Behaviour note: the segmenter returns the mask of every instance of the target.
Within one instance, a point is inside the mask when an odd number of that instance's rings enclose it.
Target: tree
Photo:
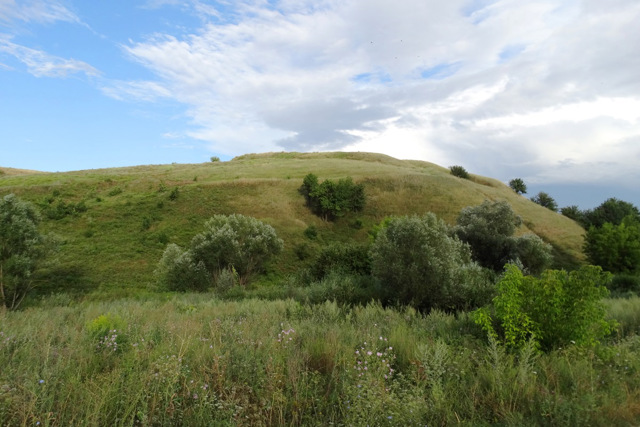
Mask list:
[[[9,309],[16,309],[34,286],[34,273],[45,260],[48,254],[57,247],[55,240],[49,236],[41,234],[38,230],[40,219],[39,213],[33,205],[20,199],[11,193],[0,200],[0,305]]]
[[[601,266],[604,270],[616,273],[631,273],[640,271],[640,223],[632,214],[623,219],[621,223],[617,225],[606,221],[601,227],[591,226],[587,232],[585,239],[584,250],[590,262],[593,264]]]
[[[516,192],[516,193],[521,195],[527,193],[527,187],[523,180],[520,178],[515,178],[511,180],[510,179],[509,184],[510,188]]]
[[[519,262],[529,273],[538,274],[544,270],[551,262],[551,247],[542,241],[538,236],[531,234],[515,237],[514,235],[518,227],[522,225],[522,220],[506,201],[491,202],[486,200],[480,205],[463,209],[457,219],[457,224],[454,230],[458,238],[470,246],[474,258],[481,266],[500,272],[507,262]]]
[[[453,165],[455,166],[450,166],[450,173],[454,176],[465,179],[470,179],[469,173],[468,173],[464,167],[457,165]]]
[[[599,206],[592,210],[588,210],[584,212],[584,225],[587,230],[592,226],[600,227],[607,223],[617,225],[621,224],[624,218],[629,216],[636,219],[635,220],[640,222],[640,212],[638,208],[631,203],[616,199],[617,198],[609,198]]]
[[[579,209],[577,205],[570,205],[572,206],[563,207],[560,211],[562,215],[571,219],[583,225],[585,219],[584,212]]]
[[[272,227],[254,218],[238,214],[226,215],[215,215],[206,222],[204,231],[194,236],[188,249],[184,250],[173,243],[168,245],[156,271],[161,283],[170,289],[178,290],[191,289],[203,289],[215,283],[221,273],[229,270],[238,276],[240,283],[246,283],[251,276],[260,270],[268,259],[282,251],[283,243]]]
[[[449,227],[432,213],[421,216],[388,218],[379,230],[371,249],[371,267],[373,276],[377,278],[387,290],[388,298],[392,302],[411,305],[423,311],[433,308],[450,309],[459,309],[464,307],[481,305],[489,297],[491,290],[486,274],[481,267],[472,261],[469,247],[454,236]]]
[[[303,183],[299,190],[304,197],[309,208],[316,214],[322,217],[325,221],[329,220],[333,220],[344,215],[349,212],[361,211],[364,208],[366,201],[363,185],[354,183],[351,177],[334,181],[328,180],[318,183],[317,175],[309,174],[303,178]]]
[[[534,202],[555,212],[559,210],[556,201],[548,194],[544,192],[540,192],[535,196],[529,199]]]

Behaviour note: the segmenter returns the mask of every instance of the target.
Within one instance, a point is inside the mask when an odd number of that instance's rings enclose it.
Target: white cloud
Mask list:
[[[59,2],[52,0],[22,0],[18,1],[12,0],[0,0],[0,21],[10,22],[16,20],[27,22],[32,22],[49,23],[57,21],[61,21],[79,23],[81,22],[77,15]]]
[[[66,77],[72,74],[79,73],[83,73],[89,76],[97,76],[101,73],[89,64],[78,60],[61,58],[42,51],[30,48],[10,42],[9,40],[0,38],[0,52],[4,52],[13,56],[27,66],[28,72],[37,77]]]
[[[639,140],[640,74],[640,3],[634,0],[616,0],[604,7],[596,0],[500,0],[479,2],[422,0],[285,1],[269,2],[258,0],[224,4],[230,20],[214,19],[184,38],[162,33],[124,47],[129,56],[156,74],[158,82],[120,82],[105,92],[142,99],[168,96],[186,105],[194,127],[188,134],[211,143],[213,149],[231,155],[249,151],[347,149],[383,152],[405,158],[421,158],[443,164],[465,164],[472,170],[494,176],[497,165],[505,172],[525,172],[540,179],[610,179],[610,170],[632,171],[639,153],[629,141]],[[170,6],[169,0],[154,0],[155,6]],[[205,3],[189,2],[191,13]],[[203,18],[216,15],[202,10]]]

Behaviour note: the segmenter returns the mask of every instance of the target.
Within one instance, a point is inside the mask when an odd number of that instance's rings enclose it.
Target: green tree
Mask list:
[[[454,176],[465,179],[470,179],[469,173],[468,173],[464,167],[458,165],[454,165],[449,167],[450,171],[450,173]]]
[[[548,267],[551,261],[551,246],[543,242],[538,236],[531,234],[515,237],[514,235],[517,229],[523,222],[506,201],[491,202],[486,199],[481,205],[464,208],[457,219],[457,224],[454,230],[459,239],[470,245],[474,259],[481,265],[496,271],[501,271],[507,262],[519,262],[529,273],[538,274]]]
[[[222,272],[231,271],[236,274],[240,283],[244,284],[256,273],[260,270],[268,259],[282,251],[283,243],[272,227],[254,218],[238,214],[226,215],[215,215],[205,223],[204,231],[194,236],[188,249],[184,250],[176,245],[168,245],[156,271],[160,281],[165,287],[176,290],[191,289],[203,289],[216,282]]]
[[[600,227],[607,223],[617,225],[621,224],[624,218],[629,216],[633,218],[637,221],[640,221],[640,212],[638,208],[631,203],[614,198],[609,198],[599,206],[592,210],[588,210],[584,212],[584,225],[587,230],[592,226]]]
[[[579,224],[583,224],[585,219],[584,212],[580,210],[578,206],[574,205],[570,205],[572,206],[563,207],[560,211],[562,215],[571,219],[579,223]]]
[[[485,271],[471,259],[471,253],[468,246],[459,240],[451,231],[450,227],[432,213],[421,216],[386,218],[384,225],[379,229],[371,249],[371,267],[373,276],[377,278],[386,289],[389,301],[411,305],[423,311],[433,308],[454,309],[481,305],[491,294],[491,286]]]
[[[624,218],[619,225],[606,222],[600,227],[592,225],[587,232],[585,239],[584,251],[591,263],[600,266],[605,270],[615,273],[627,273],[640,271],[640,222],[633,216],[631,215]]]
[[[497,294],[491,306],[480,309],[474,313],[476,323],[482,326],[493,338],[500,339],[509,347],[518,348],[523,346],[532,338],[544,351],[574,343],[578,345],[593,345],[613,330],[615,322],[606,320],[606,310],[602,300],[609,294],[606,285],[610,280],[610,274],[595,266],[586,266],[577,271],[549,270],[545,271],[540,278],[523,275],[517,266],[510,264],[497,285]]]
[[[41,234],[38,230],[40,215],[32,204],[21,200],[11,193],[0,200],[0,305],[9,309],[14,309],[18,307],[25,297],[34,288],[34,273],[46,259],[47,255],[56,248],[56,241],[49,236]]]
[[[559,211],[558,210],[558,206],[555,200],[550,195],[545,192],[540,192],[535,196],[529,199],[534,202],[555,212]]]
[[[321,183],[318,182],[318,178],[313,174],[308,174],[304,179],[299,191],[305,197],[307,204],[311,210],[325,220],[333,220],[344,215],[349,212],[353,212],[362,210],[366,204],[366,199],[363,185],[354,183],[351,177],[336,181],[326,180]]]
[[[520,178],[515,178],[511,180],[510,179],[509,184],[510,188],[516,192],[518,194],[523,194],[527,193],[527,187],[523,180]]]

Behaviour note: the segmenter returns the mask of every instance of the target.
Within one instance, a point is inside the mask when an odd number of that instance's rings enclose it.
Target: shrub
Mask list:
[[[385,220],[385,226],[379,229],[371,250],[372,273],[387,290],[391,301],[411,305],[423,311],[433,308],[452,309],[481,305],[490,294],[491,290],[486,274],[479,265],[472,261],[469,247],[453,235],[449,227],[431,212],[421,217],[399,217]]]
[[[155,271],[156,276],[161,286],[165,289],[172,291],[205,290],[213,284],[212,279],[203,262],[195,260],[191,251],[186,251],[175,244],[169,244],[165,250],[161,259]]]
[[[299,190],[301,194],[305,197],[307,204],[311,210],[325,220],[333,220],[344,215],[349,212],[359,211],[363,209],[366,201],[363,185],[354,183],[351,177],[347,177],[336,182],[329,180],[318,183],[317,175],[309,174],[303,179],[303,183]]]
[[[587,232],[585,240],[584,250],[590,262],[599,266],[608,271],[615,273],[626,273],[635,272],[640,270],[640,223],[632,216],[628,216],[618,225],[607,222],[600,227],[591,226]]]
[[[465,179],[470,179],[469,173],[468,173],[464,167],[458,165],[454,165],[449,167],[450,171],[450,173],[454,176]]]
[[[331,271],[355,275],[369,275],[371,271],[371,263],[368,246],[356,244],[333,243],[323,248],[311,268],[312,275],[317,279],[321,279]]]
[[[194,237],[187,251],[174,244],[168,245],[156,270],[160,283],[167,288],[173,290],[183,290],[190,289],[203,290],[217,282],[217,278],[223,271],[231,269],[236,273],[240,284],[246,283],[250,277],[261,269],[265,261],[282,251],[283,243],[272,227],[254,218],[236,214],[228,216],[216,215],[205,222],[205,230]]]
[[[0,307],[5,307],[11,309],[17,308],[25,297],[34,287],[33,275],[46,259],[49,254],[57,248],[56,241],[52,237],[40,233],[38,229],[40,218],[40,214],[32,204],[21,200],[13,194],[9,194],[0,199]]]
[[[540,192],[529,200],[533,201],[533,202],[549,209],[555,212],[559,210],[556,201],[548,194],[544,192]]]
[[[571,219],[581,224],[585,223],[584,222],[584,213],[580,210],[578,206],[574,205],[570,205],[572,206],[563,207],[560,211],[562,215]]]
[[[220,162],[220,158],[217,156],[212,156],[211,158],[210,156],[210,161],[215,163],[216,162]]]
[[[593,345],[613,330],[615,322],[606,320],[606,311],[602,299],[608,295],[606,286],[611,276],[595,266],[586,266],[576,271],[568,272],[561,270],[546,270],[540,278],[525,276],[517,266],[512,264],[507,266],[505,273],[497,284],[497,294],[490,308],[483,308],[475,312],[475,320],[491,337],[502,340],[505,345],[515,348],[523,347],[531,338],[543,349],[548,350],[571,344],[584,345]]]
[[[304,231],[304,236],[309,239],[312,240],[316,240],[317,238],[318,233],[317,232],[317,228],[313,225],[309,225]]]
[[[474,259],[483,266],[500,272],[507,262],[518,262],[532,274],[539,274],[551,263],[551,246],[543,242],[538,236],[531,234],[518,237],[513,236],[518,227],[523,223],[506,201],[492,202],[486,200],[480,205],[463,209],[457,219],[457,225],[454,230],[459,239],[470,245]]]
[[[95,345],[97,350],[102,351],[108,351],[113,352],[122,351],[128,340],[125,331],[127,324],[120,316],[109,314],[105,315],[101,315],[87,323],[86,328],[87,333]]]

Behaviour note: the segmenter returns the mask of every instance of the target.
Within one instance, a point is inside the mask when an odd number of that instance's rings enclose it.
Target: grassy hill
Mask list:
[[[469,181],[451,176],[449,170],[428,162],[400,160],[380,154],[335,152],[331,153],[273,153],[244,155],[227,162],[143,166],[58,173],[41,173],[3,168],[0,174],[0,195],[12,193],[37,204],[44,212],[43,230],[58,234],[63,241],[58,266],[41,278],[44,291],[89,293],[98,297],[134,295],[153,283],[153,270],[168,242],[186,245],[211,215],[238,213],[252,216],[271,224],[285,243],[285,250],[267,269],[267,277],[262,281],[273,281],[304,266],[321,246],[332,241],[367,241],[369,229],[386,216],[433,212],[452,224],[463,207],[481,204],[485,200],[506,200],[525,221],[521,232],[534,232],[554,246],[557,266],[571,266],[582,262],[583,230],[575,223],[514,193],[508,186],[494,179],[473,175]],[[315,173],[320,180],[350,177],[364,185],[368,202],[363,212],[340,219],[334,223],[325,223],[309,211],[298,191],[304,175]],[[303,231],[312,225],[318,229],[318,240],[308,240]],[[300,248],[309,253],[309,258],[300,260]]]

